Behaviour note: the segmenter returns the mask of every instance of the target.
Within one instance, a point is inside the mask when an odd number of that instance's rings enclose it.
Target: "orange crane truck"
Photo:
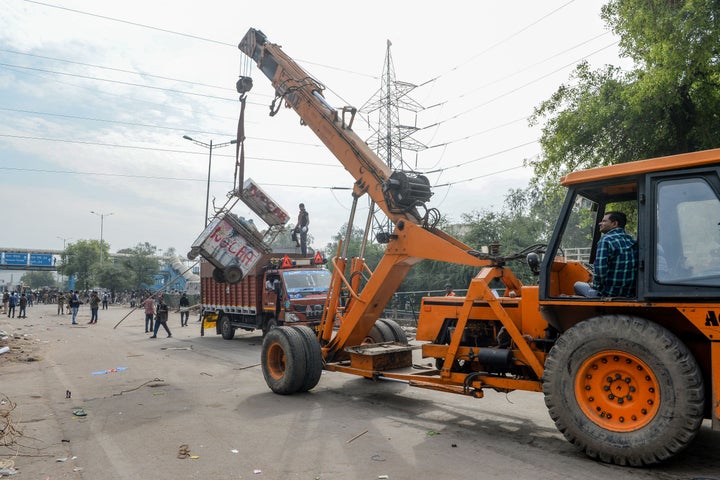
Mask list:
[[[384,256],[373,271],[359,258],[348,260],[342,246],[333,260],[332,278],[319,330],[288,326],[272,329],[264,339],[261,358],[264,377],[271,390],[282,395],[309,390],[318,383],[322,369],[377,379],[392,379],[413,386],[482,398],[486,389],[507,392],[518,390],[542,392],[552,420],[567,439],[592,458],[621,465],[650,465],[666,460],[689,446],[706,418],[717,431],[720,425],[720,149],[633,162],[571,173],[560,181],[568,192],[552,235],[545,246],[505,257],[498,249],[483,253],[436,228],[437,212],[425,206],[431,195],[428,179],[415,172],[392,171],[352,130],[355,108],[334,109],[323,96],[323,87],[259,30],[250,29],[238,46],[270,80],[277,93],[275,102],[284,101],[333,153],[355,180],[349,234],[358,198],[364,195],[391,220],[395,230],[377,239],[386,243]],[[584,245],[593,253],[601,234],[595,226],[607,211],[620,209],[628,213],[637,227],[638,266],[635,296],[587,298],[575,295],[574,283],[592,279],[589,265],[568,255],[571,249]],[[411,267],[425,258],[478,268],[465,296],[423,298],[415,341],[410,343],[399,325],[379,317]],[[539,278],[534,285],[524,285],[507,265],[509,261],[523,256]],[[430,361],[426,369],[413,368],[413,349]],[[244,95],[252,84],[247,76],[238,81],[238,91]]]

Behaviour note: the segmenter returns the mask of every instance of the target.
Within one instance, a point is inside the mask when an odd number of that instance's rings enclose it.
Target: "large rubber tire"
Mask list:
[[[231,284],[235,284],[241,281],[243,276],[243,272],[239,267],[235,266],[230,266],[225,269],[224,274],[226,281]]]
[[[262,328],[262,334],[263,338],[266,336],[269,331],[273,329],[278,327],[278,325],[277,320],[273,317],[269,318],[263,323]]]
[[[386,325],[391,331],[393,339],[396,342],[406,345],[408,344],[408,338],[406,333],[398,323],[393,320],[389,319],[380,319],[375,323],[382,323]]]
[[[261,360],[263,375],[267,384],[274,393],[285,395],[296,393],[304,384],[306,376],[306,363],[305,340],[298,331],[290,327],[277,327],[269,331],[263,341]]]
[[[214,268],[212,273],[212,277],[215,282],[220,283],[226,283],[226,279],[223,270],[218,268]]]
[[[301,392],[307,392],[316,386],[320,380],[323,368],[323,362],[321,346],[317,335],[312,328],[305,326],[293,326],[292,328],[299,332],[305,341],[306,367],[306,372],[304,381],[298,391]]]
[[[222,315],[219,320],[220,330],[223,339],[228,340],[233,340],[235,333],[235,328],[231,324],[229,317],[226,315]]]
[[[368,334],[367,334],[363,343],[367,344],[371,344],[387,342],[391,342],[395,341],[395,337],[391,328],[386,324],[379,320],[375,322],[375,323]]]
[[[641,318],[622,315],[607,315],[581,322],[561,335],[547,356],[543,381],[543,390],[551,418],[566,438],[589,456],[607,463],[638,466],[655,464],[667,459],[684,449],[695,437],[703,420],[704,388],[701,372],[694,358],[685,345],[667,329]]]

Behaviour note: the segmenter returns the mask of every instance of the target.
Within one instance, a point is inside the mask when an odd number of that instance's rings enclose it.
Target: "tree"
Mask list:
[[[531,164],[535,171],[534,185],[546,189],[556,184],[561,176],[574,170],[717,147],[720,143],[720,66],[718,60],[720,40],[720,0],[669,1],[665,0],[613,0],[602,8],[602,18],[620,38],[621,54],[634,60],[634,67],[629,73],[610,66],[592,72],[586,62],[581,64],[574,71],[572,85],[563,85],[534,111],[531,124],[545,120],[541,141],[543,157]]]
[[[90,289],[92,267],[99,262],[100,256],[100,243],[96,240],[79,240],[76,242],[68,245],[61,255],[61,261],[57,271],[63,275],[68,276],[75,275],[80,289]],[[109,248],[104,241],[104,251],[103,256],[107,258]]]
[[[141,244],[137,244],[136,247],[119,250],[117,254],[122,254],[118,263],[130,272],[132,287],[138,289],[147,288],[152,282],[152,277],[158,273],[159,269],[159,260],[155,255],[158,248],[146,242]]]
[[[29,285],[30,287],[34,289],[42,287],[54,287],[56,283],[52,272],[48,271],[31,271],[22,275],[20,279],[21,283]]]
[[[93,278],[96,284],[105,288],[115,291],[120,291],[126,289],[131,289],[135,287],[133,283],[133,275],[131,271],[120,262],[116,263],[112,262],[104,262],[102,265],[98,264],[93,268],[92,273]]]

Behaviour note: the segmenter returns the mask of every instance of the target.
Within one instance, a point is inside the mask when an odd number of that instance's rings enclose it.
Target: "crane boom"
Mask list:
[[[283,101],[297,112],[304,124],[308,125],[355,179],[355,190],[357,194],[367,193],[394,224],[403,219],[418,224],[421,220],[416,208],[424,206],[432,194],[427,177],[406,172],[391,170],[351,128],[357,110],[353,107],[344,107],[338,110],[331,106],[323,96],[324,86],[315,80],[284,52],[279,45],[270,43],[261,31],[251,28],[239,44],[239,49],[256,62],[259,68],[270,80],[276,91],[276,98],[274,102]],[[246,88],[242,80],[238,84],[239,89]],[[271,115],[276,111],[273,105]]]
[[[395,232],[387,236],[385,254],[360,291],[355,291],[351,282],[341,278],[345,269],[345,259],[337,259],[321,326],[321,334],[325,343],[323,351],[326,360],[342,355],[346,346],[360,345],[413,265],[424,259],[482,267],[489,264],[472,253],[474,249],[427,223],[427,215],[421,216],[417,208],[424,208],[431,195],[428,178],[417,174],[391,170],[351,128],[356,111],[355,107],[333,108],[322,95],[324,87],[306,72],[277,45],[269,42],[263,32],[251,28],[239,44],[239,49],[256,62],[259,68],[270,80],[276,91],[276,97],[271,106],[271,116],[280,108],[275,102],[283,101],[299,115],[303,124],[308,125],[354,178],[354,196],[368,195],[393,223]],[[251,88],[252,80],[242,76],[237,85],[238,92],[244,95]],[[349,292],[350,303],[341,308],[338,301],[343,284]],[[333,338],[332,325],[336,317],[342,317],[342,324]],[[356,270],[354,274],[364,273]]]

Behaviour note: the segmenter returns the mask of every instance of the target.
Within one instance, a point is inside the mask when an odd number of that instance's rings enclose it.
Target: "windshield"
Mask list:
[[[287,293],[292,298],[296,296],[304,296],[310,294],[326,294],[329,288],[331,275],[329,271],[324,269],[318,269],[316,270],[289,270],[282,273]]]

